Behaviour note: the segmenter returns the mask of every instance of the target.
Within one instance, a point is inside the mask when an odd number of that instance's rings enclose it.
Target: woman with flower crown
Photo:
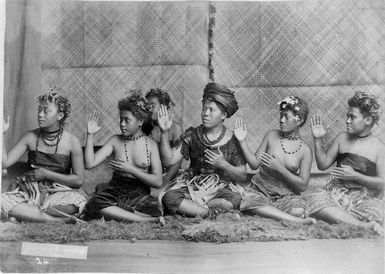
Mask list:
[[[186,171],[177,177],[162,189],[159,196],[160,203],[170,212],[190,216],[215,217],[216,214],[222,211],[233,211],[239,209],[241,195],[231,190],[230,185],[244,182],[247,177],[245,163],[238,145],[232,132],[223,125],[225,119],[231,117],[239,108],[233,92],[224,86],[216,83],[208,83],[204,89],[201,114],[202,124],[197,127],[189,127],[182,135],[174,148],[170,147],[168,133],[172,126],[172,118],[169,114],[166,107],[162,105],[158,113],[158,124],[161,130],[160,150],[163,162],[166,166],[170,166],[180,161],[184,158],[191,161],[190,166]]]
[[[280,112],[280,130],[271,130],[265,135],[261,144],[254,155],[246,142],[247,129],[241,118],[236,118],[234,129],[234,134],[238,141],[248,164],[253,169],[260,168],[258,173],[252,178],[251,183],[246,189],[238,189],[242,196],[241,208],[242,212],[249,214],[257,215],[278,220],[283,220],[304,223],[311,223],[315,221],[310,218],[302,218],[305,213],[305,202],[300,195],[301,192],[305,191],[308,185],[312,160],[312,154],[311,150],[307,144],[305,144],[300,134],[300,128],[306,121],[309,112],[306,102],[296,96],[289,96],[279,102]]]
[[[12,185],[12,191],[3,193],[1,201],[2,213],[6,216],[13,217],[20,221],[39,222],[73,222],[79,220],[72,215],[80,214],[87,200],[78,190],[83,183],[84,171],[82,148],[79,139],[64,129],[64,123],[71,110],[71,106],[66,97],[54,89],[38,97],[38,117],[39,128],[26,132],[10,151],[6,152],[4,144],[2,157],[3,169],[13,165],[27,151],[30,171],[18,178],[16,183]],[[9,116],[8,122],[3,124],[3,134],[9,127]]]
[[[317,165],[320,170],[328,169],[334,162],[338,165],[331,170],[332,180],[321,190],[309,196],[307,208],[308,213],[317,218],[333,223],[341,222],[366,227],[370,227],[377,231],[382,227],[378,224],[383,224],[383,195],[385,183],[385,144],[375,136],[372,135],[372,127],[379,121],[380,107],[375,98],[363,92],[356,92],[354,96],[348,100],[348,107],[346,122],[346,131],[339,134],[326,151],[323,149],[322,138],[327,133],[319,115],[313,116],[311,120],[311,125],[315,147],[315,154]]]
[[[158,188],[162,185],[162,170],[157,143],[143,133],[142,128],[143,123],[151,117],[150,104],[137,92],[133,92],[132,95],[120,100],[118,105],[120,116],[120,127],[122,134],[114,135],[95,153],[93,148],[94,136],[101,128],[98,124],[98,113],[93,113],[89,119],[87,129],[87,135],[85,153],[85,166],[87,170],[95,167],[104,161],[112,154],[115,158],[109,162],[109,166],[113,171],[113,176],[107,187],[96,192],[86,205],[86,217],[91,218],[95,218],[104,217],[110,219],[133,222],[151,221],[152,222],[164,222],[163,217],[158,218],[161,214],[157,205],[157,199],[150,195],[151,187]]]

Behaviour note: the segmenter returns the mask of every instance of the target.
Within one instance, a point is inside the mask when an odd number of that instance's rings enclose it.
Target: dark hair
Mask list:
[[[365,116],[371,116],[373,120],[373,124],[379,122],[379,118],[381,110],[381,108],[377,101],[376,102],[375,96],[370,96],[367,94],[363,92],[359,91],[357,91],[353,97],[348,100],[348,103],[349,107],[355,107],[359,109],[361,113]]]
[[[302,123],[298,126],[302,127],[305,123],[307,119],[309,113],[309,109],[307,103],[302,99],[297,96],[290,95],[279,102],[280,107],[280,111],[284,111],[288,110],[292,111],[294,115],[299,117],[300,119],[301,117]]]
[[[46,93],[39,96],[37,98],[39,105],[46,103],[51,103],[55,104],[58,109],[58,113],[59,112],[63,113],[63,117],[59,122],[59,126],[64,126],[65,121],[69,116],[71,112],[71,105],[69,102],[67,97],[63,94],[59,92],[57,88],[50,88]]]
[[[150,89],[150,91],[145,95],[145,99],[150,100],[150,98],[154,98],[154,97],[158,98],[160,104],[165,105],[168,109],[174,106],[175,106],[175,104],[168,93],[159,88],[154,88],[156,89]]]
[[[124,110],[132,112],[132,113],[137,119],[145,121],[149,119],[151,117],[151,113],[150,106],[145,98],[142,97],[140,92],[138,91],[130,91],[131,95],[126,97],[126,98],[121,99],[118,104],[118,107],[120,111]]]

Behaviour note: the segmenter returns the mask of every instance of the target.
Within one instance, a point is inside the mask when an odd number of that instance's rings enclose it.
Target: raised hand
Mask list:
[[[218,153],[216,153],[208,149],[207,149],[204,151],[205,155],[205,162],[210,164],[218,168],[222,168],[226,165],[227,161],[226,161],[222,152],[218,147],[217,149]]]
[[[171,129],[172,124],[173,120],[173,115],[172,113],[170,114],[166,106],[162,105],[161,105],[158,111],[158,124],[162,132],[165,132]]]
[[[3,118],[3,122],[3,128],[2,126],[3,133],[7,132],[8,128],[9,130],[10,120],[10,116],[7,117],[7,121],[6,123]]]
[[[94,134],[98,132],[102,127],[98,125],[99,115],[97,112],[93,112],[95,113],[92,113],[88,120],[87,127],[87,133],[92,134]]]
[[[326,134],[326,130],[322,123],[320,115],[315,115],[310,119],[311,123],[311,127],[312,133],[315,139],[316,138],[321,138]]]
[[[245,140],[247,135],[247,131],[246,124],[244,123],[242,118],[238,117],[237,117],[234,123],[234,127],[233,132],[236,138],[239,142],[241,142]]]

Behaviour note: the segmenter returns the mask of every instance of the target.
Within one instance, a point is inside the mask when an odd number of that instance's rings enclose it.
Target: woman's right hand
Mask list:
[[[326,134],[326,130],[322,123],[320,115],[316,114],[318,115],[314,115],[311,119],[311,130],[314,137],[315,138],[321,138]]]
[[[87,129],[87,133],[92,134],[94,134],[98,132],[102,127],[98,125],[99,116],[97,112],[93,112],[95,113],[92,113],[88,120]]]
[[[170,115],[169,111],[168,111],[166,106],[162,105],[161,105],[158,111],[158,124],[162,132],[165,132],[171,129],[173,120],[172,121],[173,116],[172,114]]]
[[[4,118],[3,121],[3,128],[2,126],[3,133],[7,132],[8,128],[9,130],[10,120],[10,116],[7,117],[7,122],[5,122]]]
[[[242,118],[238,117],[237,117],[234,123],[234,127],[233,131],[236,138],[239,142],[241,142],[245,140],[247,135],[247,131],[246,124],[244,123]]]

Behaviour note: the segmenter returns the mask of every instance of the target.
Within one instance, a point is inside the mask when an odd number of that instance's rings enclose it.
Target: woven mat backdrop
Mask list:
[[[286,86],[320,86],[385,84],[385,1],[381,0],[366,1],[362,0],[350,1],[248,2],[212,2],[216,9],[214,35],[214,47],[215,51],[213,59],[215,75],[215,80],[231,87]]]
[[[208,3],[200,2],[96,2],[48,1],[42,7],[42,84],[43,90],[51,86],[59,86],[71,99],[73,106],[73,112],[68,123],[68,129],[84,140],[87,116],[95,110],[100,112],[103,129],[96,136],[96,143],[101,145],[114,133],[119,133],[117,104],[119,99],[123,98],[130,89],[140,89],[146,92],[151,88],[156,87],[169,91],[176,103],[175,115],[183,124],[186,120],[194,124],[199,123],[199,116],[196,112],[195,106],[202,94],[203,87],[208,81],[207,58],[207,33]]]

